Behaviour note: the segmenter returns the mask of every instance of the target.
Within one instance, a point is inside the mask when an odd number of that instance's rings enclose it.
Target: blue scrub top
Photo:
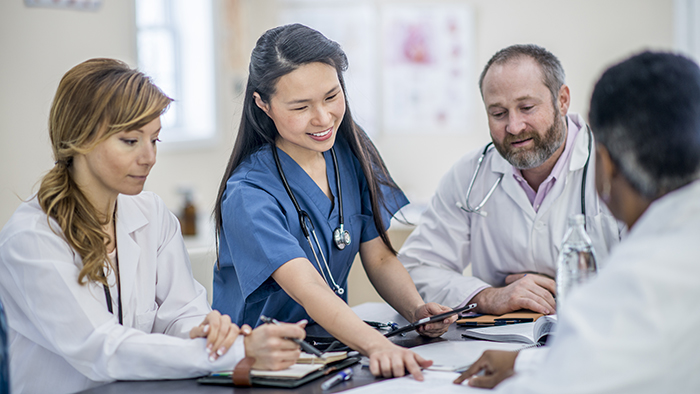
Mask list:
[[[230,316],[237,325],[248,324],[254,327],[260,324],[259,317],[262,314],[288,323],[310,318],[304,309],[283,291],[271,277],[272,273],[283,264],[295,258],[307,258],[318,271],[316,261],[300,226],[298,214],[282,183],[271,150],[273,145],[267,145],[244,160],[228,180],[221,204],[222,224],[219,246],[219,268],[214,267],[213,300],[212,307]],[[309,214],[320,243],[336,282],[346,290],[342,297],[347,302],[347,278],[352,264],[362,242],[369,241],[379,236],[374,223],[367,183],[359,163],[344,140],[338,136],[335,145],[343,195],[344,225],[351,237],[351,244],[341,251],[334,246],[332,233],[339,225],[336,177],[330,150],[324,153],[329,184],[334,197],[333,203],[308,175],[290,156],[277,148],[281,164],[291,188],[301,208]],[[382,209],[382,217],[387,230],[391,217],[408,201],[401,190],[383,187],[384,198],[389,211]]]

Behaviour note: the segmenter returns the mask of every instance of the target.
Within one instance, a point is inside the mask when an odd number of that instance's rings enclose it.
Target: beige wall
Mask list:
[[[0,225],[4,225],[21,201],[31,195],[34,186],[40,178],[53,164],[47,129],[49,107],[59,80],[66,71],[79,62],[91,57],[115,57],[135,65],[135,47],[133,11],[129,1],[105,1],[102,9],[99,13],[25,8],[22,1],[0,1]]]
[[[0,226],[5,223],[22,199],[30,196],[42,174],[52,166],[46,123],[51,100],[60,77],[72,66],[91,57],[117,57],[135,66],[136,57],[132,0],[105,0],[99,13],[47,9],[25,8],[21,0],[0,1],[0,171]],[[668,0],[463,0],[473,6],[476,16],[476,67],[472,94],[480,102],[476,84],[477,73],[490,56],[501,47],[516,43],[537,43],[549,49],[560,58],[566,70],[572,93],[572,110],[586,115],[588,99],[597,76],[611,63],[644,48],[673,49],[673,2]],[[241,100],[233,87],[245,78],[247,59],[255,40],[264,30],[275,25],[275,0],[216,0],[221,12],[217,14],[217,38],[219,45],[219,110],[220,139],[215,146],[188,151],[160,152],[157,165],[152,172],[146,187],[162,196],[171,209],[178,210],[180,201],[175,188],[185,182],[195,187],[200,213],[210,213],[232,144],[240,113]],[[478,107],[473,124],[464,124],[465,129],[477,132],[460,136],[420,135],[399,136],[378,134],[375,141],[396,180],[414,201],[427,202],[441,176],[466,150],[481,146],[488,138],[484,113]]]
[[[58,81],[64,72],[77,63],[91,57],[101,56],[116,57],[135,65],[132,1],[105,0],[99,13],[26,8],[17,0],[0,2],[0,134],[0,225],[5,223],[20,201],[32,193],[39,178],[52,164],[46,125],[49,106]],[[572,110],[586,114],[588,100],[594,81],[607,65],[643,48],[673,48],[673,2],[666,0],[529,0],[471,0],[476,16],[477,69],[474,76],[494,51],[510,44],[532,42],[543,45],[559,56],[565,67],[572,92]],[[244,77],[246,59],[258,35],[275,24],[275,0],[221,0],[222,11],[218,25],[220,51],[219,106],[220,141],[213,147],[184,152],[161,152],[146,188],[160,194],[172,209],[178,209],[180,201],[175,191],[180,182],[195,186],[200,212],[209,213],[229,154],[240,113],[240,97],[236,96],[233,86]],[[488,139],[485,116],[479,107],[474,122],[463,127],[478,132],[461,136],[417,135],[400,136],[379,134],[375,140],[393,175],[412,200],[424,202],[430,197],[442,173],[467,150],[480,146]],[[472,94],[479,98],[475,81]],[[228,27],[233,19],[236,27]]]

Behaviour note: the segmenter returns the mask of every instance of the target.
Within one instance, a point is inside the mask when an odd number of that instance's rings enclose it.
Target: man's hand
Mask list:
[[[457,320],[457,314],[453,315],[453,316],[446,318],[441,321],[422,325],[418,327],[417,332],[421,335],[432,337],[437,337],[443,334],[448,330],[449,326]],[[451,311],[453,309],[433,302],[427,303],[418,308],[414,313],[414,321],[416,321],[423,318],[432,316]]]
[[[477,303],[476,312],[484,314],[500,315],[522,309],[526,309],[547,315],[556,312],[556,303],[553,295],[556,293],[556,284],[554,280],[548,277],[537,274],[513,274],[506,277],[506,286],[501,288],[486,288],[473,297],[471,301]]]
[[[488,350],[483,353],[481,357],[464,372],[453,382],[460,385],[464,380],[469,379],[468,384],[473,387],[486,388],[493,388],[502,381],[514,374],[514,366],[518,353],[509,351]]]

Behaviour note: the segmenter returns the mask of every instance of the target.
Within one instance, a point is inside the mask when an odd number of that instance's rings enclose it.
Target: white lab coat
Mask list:
[[[601,271],[596,279],[572,291],[567,308],[559,313],[559,323],[551,346],[521,352],[516,361],[516,375],[497,387],[499,393],[537,393],[541,394],[584,393],[650,393],[700,393],[700,316],[698,312],[700,265],[700,180],[655,201],[632,228],[624,241],[612,251],[605,270]]]
[[[218,369],[233,368],[244,352],[241,337],[226,355],[213,363],[208,362],[204,339],[188,339],[189,330],[200,323],[210,310],[204,288],[193,279],[188,257],[177,220],[154,193],[144,192],[137,196],[118,196],[116,229],[117,251],[120,270],[124,325],[119,325],[116,316],[108,312],[103,287],[95,284],[79,285],[77,279],[82,263],[80,256],[71,249],[55,221],[51,219],[51,225],[60,235],[55,234],[47,223],[47,217],[34,198],[20,206],[0,233],[0,294],[6,309],[9,329],[11,385],[14,393],[63,393],[72,392],[117,379],[154,379],[195,377]]]
[[[426,302],[436,302],[450,306],[456,306],[464,302],[478,290],[487,286],[504,286],[505,277],[511,273],[536,272],[555,277],[556,261],[566,228],[567,217],[581,212],[581,188],[583,168],[588,157],[589,134],[584,121],[579,115],[569,114],[568,129],[579,128],[574,144],[574,149],[564,170],[536,212],[523,189],[513,177],[513,168],[493,147],[486,155],[469,199],[472,206],[478,205],[502,173],[504,178],[482,210],[488,213],[486,217],[464,211],[456,206],[458,202],[466,206],[465,199],[467,190],[483,148],[472,151],[459,160],[443,178],[427,209],[422,215],[418,226],[406,241],[399,254],[399,258],[411,275],[420,294]],[[619,243],[621,227],[597,196],[595,185],[595,152],[591,152],[587,175],[585,196],[587,229],[600,262],[606,257],[611,246]],[[472,276],[461,275],[468,265],[472,265]]]

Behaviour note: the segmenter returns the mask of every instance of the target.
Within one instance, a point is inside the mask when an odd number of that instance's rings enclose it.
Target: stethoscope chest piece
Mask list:
[[[349,232],[345,230],[342,223],[338,228],[335,229],[333,234],[334,240],[336,247],[340,250],[344,250],[346,246],[351,243],[351,238]]]

